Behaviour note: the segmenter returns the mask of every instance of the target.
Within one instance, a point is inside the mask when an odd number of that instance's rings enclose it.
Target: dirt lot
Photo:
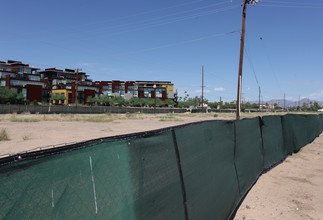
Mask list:
[[[26,114],[18,115],[14,114],[6,115],[0,115],[0,130],[4,130],[10,140],[0,141],[0,155],[7,154],[13,154],[34,148],[73,142],[78,142],[91,139],[143,131],[151,130],[198,121],[220,119],[232,119],[236,116],[233,114],[219,114],[215,116],[214,112],[213,114],[167,114],[159,115],[137,114],[109,115],[111,114],[99,115],[73,115],[69,114],[55,115],[36,115]],[[266,174],[262,175],[256,184],[249,193],[238,211],[235,219],[303,219],[323,219],[323,146],[323,134],[312,143],[302,149],[299,153],[288,157],[286,161],[274,168]],[[243,117],[254,117],[254,114],[244,114]]]
[[[160,114],[156,115],[146,114],[105,114],[91,115],[65,114],[55,115],[9,114],[7,115],[0,115],[0,130],[4,128],[10,140],[4,141],[0,141],[0,155],[7,154],[13,154],[39,147],[44,147],[50,145],[55,145],[73,142],[79,142],[96,138],[112,136],[131,133],[151,130],[188,123],[206,120],[215,120],[214,114]],[[233,114],[222,115],[222,118],[233,118]]]
[[[223,113],[217,114],[213,113],[203,114],[157,114],[159,115],[134,113],[135,114],[58,114],[50,115],[28,114],[8,114],[0,115],[0,132],[3,128],[10,139],[6,141],[0,141],[0,155],[9,154],[14,154],[36,148],[74,142],[79,142],[96,138],[112,136],[137,132],[153,130],[198,121],[220,119],[235,119],[235,113]],[[242,117],[255,117],[260,113],[242,113]],[[262,115],[273,114],[271,113],[261,113]]]

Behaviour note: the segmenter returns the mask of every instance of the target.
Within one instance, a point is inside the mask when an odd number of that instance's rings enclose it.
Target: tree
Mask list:
[[[166,106],[174,106],[175,104],[175,102],[174,101],[170,99],[166,99],[165,102],[164,102]]]
[[[179,97],[179,100],[177,101],[181,101],[186,102],[189,96],[188,92],[186,91],[184,91],[184,97]]]
[[[60,100],[62,105],[63,103],[64,105],[64,100],[65,100],[67,99],[65,95],[60,93],[52,93],[51,96],[50,100],[55,101],[55,104],[59,104]]]
[[[312,111],[317,111],[322,107],[318,104],[319,103],[315,101],[312,105],[311,108]]]
[[[308,104],[304,102],[301,108],[302,111],[308,111]]]
[[[142,107],[144,104],[144,99],[136,97],[132,97],[129,101],[129,105],[133,107]]]
[[[8,87],[0,87],[0,102],[1,104],[8,103],[14,104],[19,103],[19,104],[23,103],[25,99],[22,93],[17,94],[15,91],[15,90],[7,88]]]
[[[22,93],[18,93],[20,94],[17,94],[16,99],[17,103],[19,104],[23,104],[25,99],[24,95]]]
[[[154,99],[144,99],[144,105],[146,106],[150,106],[150,107],[154,106]]]
[[[124,98],[115,96],[116,97],[112,97],[111,99],[111,102],[110,103],[117,106],[122,106],[126,104],[127,104],[127,102]]]
[[[105,106],[110,104],[111,103],[111,99],[107,96],[106,95],[102,95],[97,97],[96,96],[96,101],[99,105],[103,105]]]
[[[93,105],[97,100],[95,97],[89,96],[88,95],[86,102],[88,105]]]

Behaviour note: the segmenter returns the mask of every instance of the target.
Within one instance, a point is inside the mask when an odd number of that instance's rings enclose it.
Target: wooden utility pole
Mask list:
[[[220,109],[219,108],[220,111],[221,113],[222,102],[221,98],[222,99],[221,95],[220,97],[220,105],[219,103]]]
[[[261,93],[260,86],[259,87],[259,113],[261,111],[260,100]]]
[[[242,23],[241,37],[240,50],[239,66],[238,81],[237,97],[236,108],[236,119],[239,120],[240,118],[241,105],[240,107],[241,100],[242,80],[243,59],[244,49],[245,28],[246,11],[247,5],[247,4],[251,4],[250,3],[254,5],[257,3],[257,0],[244,0],[243,6]]]
[[[244,49],[245,28],[246,9],[247,0],[244,0],[243,6],[242,23],[241,39],[240,48],[239,68],[238,79],[237,99],[236,110],[236,119],[239,120],[240,118],[240,114],[241,108],[240,104],[241,102],[242,78],[243,57]]]
[[[76,69],[76,84],[75,88],[76,86],[76,90],[75,97],[76,101],[75,104],[76,102],[76,106],[77,108],[78,100],[78,77],[79,69]]]
[[[204,65],[202,65],[202,112],[203,114],[203,109],[204,105],[203,105],[204,91]]]
[[[285,98],[285,92],[284,95],[284,111],[286,111]]]

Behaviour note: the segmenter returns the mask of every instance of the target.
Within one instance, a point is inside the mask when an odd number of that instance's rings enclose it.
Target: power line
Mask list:
[[[101,34],[100,35],[108,33],[109,34],[104,36],[110,36],[117,35],[132,32],[141,30],[149,28],[152,28],[165,25],[174,23],[187,20],[205,16],[210,15],[229,10],[239,7],[240,7],[240,4],[236,4],[236,5],[219,8],[214,10],[210,10],[205,12],[201,12],[190,15],[181,16],[169,19],[164,21],[160,20],[153,22],[142,23],[135,26],[132,26],[132,29],[124,30],[117,32],[114,30],[108,29],[110,30],[93,32],[93,30],[84,32],[80,33],[86,34],[84,33],[89,33],[97,35]],[[69,34],[74,34],[78,33],[78,34],[81,32],[79,32],[74,32]],[[84,36],[81,37],[84,39]],[[64,35],[59,35],[62,36]]]
[[[184,11],[182,11],[166,15],[165,15],[158,17],[150,19],[144,20],[143,24],[140,25],[148,25],[144,23],[156,20],[163,19],[165,18],[174,16],[187,13],[190,12],[197,11],[202,9],[209,8],[219,5],[229,3],[226,1],[222,2],[220,2],[213,4],[201,7],[188,10]],[[137,24],[139,22],[129,22],[131,23],[121,24],[107,27],[110,29],[113,28],[117,28],[127,26],[132,26]],[[85,31],[87,32],[77,32],[80,33],[87,33],[90,31]],[[93,31],[92,29],[91,32]],[[149,22],[148,24],[150,24]]]
[[[253,72],[256,82],[258,86],[259,87],[260,87],[256,74],[254,66],[252,61],[247,51],[248,43],[248,39],[246,35],[247,47],[245,47],[245,52],[247,56],[248,60]]]
[[[177,8],[193,4],[202,2],[205,0],[197,0],[189,2],[188,2],[171,6],[163,8],[150,10],[129,15],[123,16],[101,21],[99,22],[91,22],[84,24],[83,24],[79,27],[92,26],[99,23],[103,23],[110,22],[114,21],[121,20],[138,16],[142,15],[149,14],[161,11],[165,11],[169,9]],[[53,32],[51,28],[50,31],[32,32],[30,35],[34,36],[35,34],[44,33],[57,33],[57,31]],[[69,25],[68,30],[72,29],[71,28]],[[73,28],[75,28],[74,26]],[[73,32],[74,34],[74,31]]]
[[[163,45],[151,48],[144,49],[133,51],[116,54],[108,56],[109,57],[111,57],[123,55],[128,55],[137,53],[146,52],[158,49],[166,48],[175,46],[183,44],[192,43],[198,41],[214,38],[222,36],[229,35],[234,33],[241,32],[238,30],[234,30],[236,31],[233,31],[222,33],[211,35],[206,36],[191,40],[188,40],[175,43]]]
[[[314,3],[306,2],[297,2],[287,1],[283,1],[267,0],[263,0],[262,2],[266,3],[267,2],[272,3],[285,4],[289,4],[302,5],[306,5],[319,6],[323,6],[323,4]]]
[[[138,13],[121,17],[111,19],[103,21],[103,22],[107,22],[119,20],[135,17],[141,15],[149,14],[157,12],[164,11],[170,9],[177,8],[193,4],[198,3],[203,1],[205,0],[195,0],[197,1],[193,1],[184,3],[171,6],[163,8],[157,9],[152,10]],[[99,22],[92,22],[84,25],[92,25],[97,23]]]
[[[294,8],[309,9],[323,9],[323,5],[322,7],[306,6],[296,6],[280,5],[258,5],[261,7],[276,7],[280,8],[278,7],[283,8]]]
[[[275,69],[274,69],[269,57],[266,47],[266,46],[262,39],[264,38],[261,38],[261,40],[263,47],[264,50],[263,50],[266,56],[267,60],[268,63],[272,71],[271,72],[273,75],[276,82],[281,93],[282,95],[283,93],[283,92],[280,86],[280,84],[277,78],[276,72]]]

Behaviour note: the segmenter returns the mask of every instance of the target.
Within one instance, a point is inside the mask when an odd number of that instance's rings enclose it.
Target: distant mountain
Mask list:
[[[300,105],[299,102],[297,101],[295,101],[285,100],[285,106],[287,107],[291,107],[298,106],[298,105],[302,106],[304,104],[302,103],[307,103],[309,106],[311,102],[314,103],[315,101],[315,100],[311,100],[306,98],[305,99],[301,99],[300,101]],[[275,104],[276,103],[279,105],[277,106],[284,107],[284,99],[275,99],[265,102],[271,105]],[[316,101],[321,106],[323,106],[323,101]]]
[[[300,104],[296,101],[285,100],[285,106],[288,107],[292,107],[300,105],[301,106],[304,104],[302,103],[307,103],[309,106],[311,101],[313,104],[315,101],[315,100],[311,100],[306,98],[300,100]],[[284,99],[272,99],[272,100],[261,102],[263,104],[267,103],[271,105],[274,105],[276,102],[280,107],[284,107]],[[323,106],[323,101],[316,101],[321,106]],[[258,101],[250,101],[250,103],[258,103]]]

